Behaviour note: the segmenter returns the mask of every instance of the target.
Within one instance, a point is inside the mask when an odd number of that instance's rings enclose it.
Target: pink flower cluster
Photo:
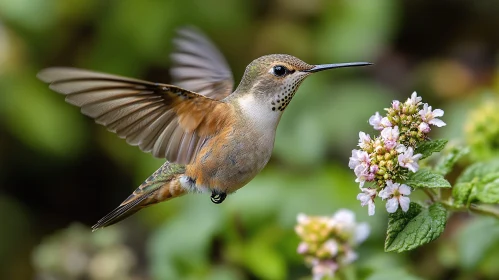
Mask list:
[[[305,262],[312,267],[313,279],[319,280],[326,276],[333,277],[337,270],[343,266],[351,263],[358,257],[353,249],[367,238],[369,234],[369,226],[365,223],[356,223],[355,219],[355,215],[352,211],[345,209],[340,209],[332,217],[322,216],[308,216],[304,214],[299,214],[297,218],[298,223],[294,229],[302,241],[298,246],[297,252],[305,257]]]
[[[380,135],[374,138],[363,132],[359,133],[359,149],[353,149],[348,166],[353,169],[362,192],[357,197],[362,206],[368,206],[369,216],[375,213],[374,200],[377,195],[387,201],[386,208],[388,212],[393,213],[400,207],[404,211],[408,210],[410,201],[408,197],[411,192],[411,187],[396,182],[406,180],[408,172],[416,172],[419,168],[418,160],[423,156],[414,152],[415,148],[421,143],[428,140],[427,134],[431,131],[430,125],[441,127],[447,125],[437,117],[443,116],[444,111],[440,109],[432,110],[432,107],[422,103],[422,98],[415,92],[403,103],[397,100],[393,101],[390,108],[386,108],[387,115],[383,117],[377,112],[368,120],[374,129],[380,131]],[[372,182],[374,187],[364,188],[365,182]]]

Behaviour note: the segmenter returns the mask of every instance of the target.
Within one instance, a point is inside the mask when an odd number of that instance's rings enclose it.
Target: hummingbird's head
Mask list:
[[[370,65],[370,63],[360,62],[335,64],[313,65],[308,64],[293,56],[284,54],[273,54],[260,57],[249,64],[246,69],[240,85],[236,91],[245,94],[252,94],[256,98],[268,103],[268,108],[273,111],[280,112],[284,111],[294,95],[302,81],[311,74],[324,70],[342,67],[361,66]]]

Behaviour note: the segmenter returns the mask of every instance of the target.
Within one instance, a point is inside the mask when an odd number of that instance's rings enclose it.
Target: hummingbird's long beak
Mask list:
[[[312,68],[307,70],[302,70],[302,72],[308,72],[312,73],[321,71],[335,68],[348,67],[365,66],[372,65],[372,63],[366,62],[353,62],[351,63],[346,63],[328,64],[316,65]]]

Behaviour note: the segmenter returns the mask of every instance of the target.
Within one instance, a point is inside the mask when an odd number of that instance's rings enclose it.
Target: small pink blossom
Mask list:
[[[392,107],[393,109],[398,111],[399,109],[400,111],[400,101],[396,100],[393,100],[392,103]]]
[[[423,133],[429,133],[431,130],[430,126],[425,122],[421,122],[419,126],[418,125],[418,130]]]
[[[382,117],[381,116],[378,111],[377,113],[376,111],[375,115],[371,116],[369,119],[369,124],[372,125],[375,130],[382,130],[383,128],[383,126],[381,124]]]
[[[345,255],[343,259],[342,260],[342,264],[349,264],[355,261],[358,257],[357,253],[355,253],[352,249],[348,249],[345,251]]]
[[[323,244],[323,248],[332,256],[330,257],[334,257],[338,254],[339,248],[339,247],[338,243],[334,240],[333,239],[329,239]]]
[[[432,107],[426,103],[423,105],[423,109],[419,111],[422,120],[427,123],[430,124],[434,125],[438,127],[441,127],[446,125],[446,123],[436,117],[441,117],[444,115],[444,111],[440,109],[436,109],[432,111]]]
[[[362,149],[364,149],[368,148],[371,144],[372,139],[371,141],[370,135],[363,132],[359,132],[359,142],[358,146]]]
[[[309,223],[310,221],[310,217],[303,213],[299,213],[297,216],[297,223],[300,225],[304,225]]]
[[[352,169],[356,169],[357,166],[363,163],[366,165],[369,165],[370,161],[370,159],[368,153],[364,151],[355,149],[353,150],[352,151],[352,155],[349,160],[349,167]]]
[[[387,117],[381,117],[381,116],[378,111],[376,114],[370,117],[369,122],[370,126],[371,124],[375,130],[381,130],[386,127],[390,127],[393,125],[389,120]]]
[[[417,96],[417,92],[413,92],[410,98],[409,97],[405,103],[405,104],[409,106],[413,105],[414,106],[418,106],[422,100],[422,97]]]
[[[409,210],[410,200],[408,196],[411,192],[411,188],[404,184],[394,183],[389,180],[386,186],[383,190],[379,192],[379,195],[383,200],[388,199],[386,205],[387,212],[391,213],[395,213],[400,204],[400,206],[403,211],[406,212]]]
[[[359,244],[366,240],[370,233],[370,228],[368,224],[366,223],[361,223],[356,225],[354,236],[354,244]]]
[[[383,128],[390,127],[393,125],[387,117],[383,117],[381,120],[381,125]]]
[[[309,248],[308,244],[305,242],[301,242],[298,247],[297,249],[297,253],[302,254],[306,254],[308,252]]]
[[[414,152],[412,147],[408,147],[408,148],[402,151],[402,149],[396,151],[401,152],[398,157],[398,161],[400,166],[407,168],[413,172],[416,172],[419,168],[418,161],[422,156],[422,154],[418,154],[414,155]],[[399,149],[399,147],[396,148]]]
[[[375,208],[374,199],[376,196],[376,189],[365,188],[361,188],[362,193],[357,194],[357,200],[359,200],[361,204],[361,206],[368,206],[368,212],[369,216],[371,216],[375,214]]]
[[[370,178],[374,178],[374,176],[370,176],[370,174],[368,171],[368,166],[365,164],[360,164],[355,167],[354,172],[357,177],[354,182],[358,182],[361,188],[364,184],[367,181],[373,180]]]
[[[324,278],[326,276],[333,277],[335,273],[338,268],[338,264],[335,261],[331,260],[324,260],[314,259],[312,262],[313,269],[312,267],[313,280],[320,280]]]
[[[388,150],[390,150],[396,147],[398,143],[399,133],[398,125],[394,127],[388,127],[384,128],[381,132],[381,136],[384,140],[385,146]]]

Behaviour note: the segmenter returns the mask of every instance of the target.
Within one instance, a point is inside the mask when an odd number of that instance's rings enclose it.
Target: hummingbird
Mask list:
[[[277,126],[283,113],[303,80],[314,73],[342,67],[366,66],[372,63],[363,62],[311,65],[293,56],[285,54],[265,55],[254,60],[247,66],[238,87],[233,91],[233,77],[226,60],[211,41],[194,28],[179,29],[174,42],[174,50],[171,55],[172,65],[170,69],[172,84],[157,83],[74,68],[60,67],[45,68],[36,76],[48,84],[51,89],[64,95],[66,102],[81,108],[81,112],[124,139],[128,143],[167,161],[148,178],[126,199],[116,208],[101,219],[92,227],[94,231],[121,221],[145,207],[190,193],[210,193],[212,203],[221,204],[226,197],[251,181],[265,166],[271,157]]]

